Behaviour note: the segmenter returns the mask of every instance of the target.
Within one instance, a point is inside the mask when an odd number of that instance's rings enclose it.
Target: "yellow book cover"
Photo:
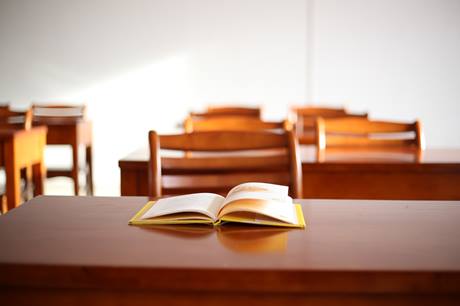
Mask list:
[[[284,186],[265,183],[245,183],[234,187],[225,197],[210,193],[198,193],[165,198],[155,201],[148,202],[129,222],[129,224],[138,225],[167,224],[211,224],[216,226],[224,222],[231,222],[283,227],[304,228],[305,224],[302,208],[299,204],[293,204],[292,198],[288,197],[288,187]]]

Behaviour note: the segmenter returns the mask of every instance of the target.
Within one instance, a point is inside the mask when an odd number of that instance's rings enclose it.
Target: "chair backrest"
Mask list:
[[[354,118],[367,118],[367,113],[361,113],[357,114],[349,113],[343,108],[318,107],[312,106],[302,106],[300,107],[295,107],[291,108],[293,116],[293,121],[295,121],[295,128],[298,139],[300,144],[308,144],[312,145],[316,143],[315,135],[315,129],[316,119],[320,117],[323,118],[345,118],[349,117]]]
[[[155,197],[166,195],[182,194],[198,192],[214,192],[224,195],[234,186],[244,182],[258,182],[275,183],[289,186],[291,196],[298,198],[302,197],[301,167],[297,141],[292,131],[275,132],[271,131],[215,131],[197,132],[174,135],[159,135],[154,131],[150,131],[149,135],[150,151],[149,178],[149,195]]]
[[[330,119],[318,118],[316,124],[316,142],[318,150],[323,150],[330,147],[349,148],[374,148],[378,149],[401,148],[415,148],[421,150],[425,148],[423,131],[420,122],[405,123],[385,121],[372,121],[366,118],[348,118]]]
[[[56,118],[62,119],[63,118],[81,119],[85,118],[86,114],[86,105],[82,104],[77,105],[55,104],[33,104],[32,107],[33,117],[34,121],[44,121]]]
[[[261,111],[260,107],[250,107],[228,106],[208,106],[206,111],[201,113],[193,112],[190,113],[190,116],[195,117],[204,117],[204,118],[208,117],[229,116],[240,116],[257,118],[261,118]]]
[[[28,129],[31,127],[32,121],[32,113],[31,109],[24,111],[13,111],[8,108],[10,107],[0,107],[0,128],[7,128]]]
[[[289,120],[279,121],[263,121],[258,118],[242,116],[221,116],[215,117],[197,118],[189,115],[184,122],[184,130],[189,133],[195,131],[213,131],[217,130],[226,131],[232,131],[271,130],[279,130],[283,129],[290,130],[292,129],[292,124]]]

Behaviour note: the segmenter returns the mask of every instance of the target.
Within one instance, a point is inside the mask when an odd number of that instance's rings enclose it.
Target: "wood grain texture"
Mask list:
[[[307,222],[306,230],[287,230],[282,234],[285,239],[284,249],[274,250],[263,248],[249,252],[222,244],[222,236],[228,232],[206,227],[193,227],[194,231],[186,228],[172,235],[162,227],[131,227],[126,223],[148,199],[143,197],[112,198],[108,197],[51,197],[41,196],[0,217],[0,290],[3,302],[25,304],[48,304],[84,302],[90,304],[114,303],[139,305],[153,300],[174,305],[181,305],[187,302],[210,304],[225,296],[221,304],[246,303],[280,305],[294,300],[303,305],[364,305],[368,303],[379,305],[430,305],[459,303],[460,294],[460,241],[456,238],[459,230],[460,202],[412,201],[300,200]],[[259,227],[226,226],[236,244],[268,238],[263,243],[273,243],[270,227],[265,237]],[[21,232],[21,236],[8,233]],[[233,235],[240,230],[243,235]]]

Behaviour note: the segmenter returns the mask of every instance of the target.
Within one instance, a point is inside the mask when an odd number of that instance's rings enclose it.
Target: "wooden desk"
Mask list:
[[[85,149],[85,169],[87,181],[86,186],[87,194],[90,195],[93,193],[92,166],[92,122],[82,118],[68,118],[52,117],[54,118],[45,119],[41,118],[37,121],[33,123],[37,125],[44,125],[48,126],[47,144],[52,145],[70,145],[72,148],[72,160],[73,164],[71,169],[50,169],[48,172],[48,177],[65,176],[73,179],[74,187],[74,192],[77,196],[79,192],[79,149],[78,151],[79,145],[84,145]]]
[[[410,152],[393,152],[363,151],[359,152],[343,151],[328,153],[322,162],[318,162],[315,149],[308,146],[301,146],[301,152],[303,179],[303,198],[310,198],[369,199],[388,199],[427,200],[460,200],[460,149],[427,149],[420,155]],[[140,148],[119,161],[119,165],[121,173],[121,195],[148,195],[148,148]]]
[[[271,248],[274,228],[234,226],[227,225],[218,228],[196,226],[182,229],[163,227],[142,227],[130,226],[126,223],[147,200],[143,197],[53,197],[41,196],[0,217],[0,297],[4,305],[112,305],[143,305],[147,302],[162,305],[183,305],[187,304],[218,305],[285,305],[292,303],[299,305],[407,305],[458,305],[460,301],[460,202],[361,201],[333,200],[300,200],[308,225],[306,229],[282,230],[278,234],[283,243]],[[244,248],[250,241],[260,244],[260,248]]]
[[[18,206],[21,201],[20,196],[21,194],[20,189],[21,169],[28,166],[32,166],[34,185],[34,195],[38,195],[43,193],[43,177],[46,173],[43,159],[44,149],[46,142],[47,128],[43,126],[31,128],[27,130],[23,129],[0,129],[0,164],[5,167],[6,177],[6,185],[7,209],[10,210]]]

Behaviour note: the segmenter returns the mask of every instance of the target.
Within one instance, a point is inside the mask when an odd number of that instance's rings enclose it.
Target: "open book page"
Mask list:
[[[288,196],[288,187],[280,185],[264,183],[244,183],[233,188],[227,195],[221,209],[226,205],[232,202],[243,199],[256,199],[260,200],[273,201],[285,203],[292,203],[292,198]]]
[[[292,202],[292,198],[288,196],[288,187],[279,185],[264,183],[244,183],[233,188],[228,194],[220,210],[218,217],[220,218],[224,215],[233,213],[246,212],[264,215],[285,222],[293,224],[297,223],[297,216],[295,208]]]
[[[241,184],[237,186],[230,190],[226,197],[222,207],[231,202],[242,199],[251,199],[270,200],[282,202],[292,202],[292,199],[288,195],[288,187],[280,185],[264,183],[254,183],[249,183]]]
[[[288,196],[288,186],[273,184],[267,183],[251,182],[247,182],[249,183],[244,183],[236,186],[229,191],[226,198],[226,202],[230,202],[229,198],[236,194],[244,192],[259,192],[268,193],[281,196]]]
[[[191,194],[171,197],[158,200],[150,209],[145,212],[141,218],[143,220],[152,218],[181,213],[198,213],[207,216],[215,222],[217,219],[218,212],[224,201],[223,197],[219,195],[210,193],[197,193],[195,194]]]
[[[284,203],[276,201],[251,199],[240,199],[232,202],[224,206],[219,213],[218,218],[222,218],[225,216],[237,216],[242,219],[249,218],[256,223],[262,223],[265,221],[269,221],[272,219],[278,220],[290,224],[298,224],[298,220],[295,205],[291,202]]]

